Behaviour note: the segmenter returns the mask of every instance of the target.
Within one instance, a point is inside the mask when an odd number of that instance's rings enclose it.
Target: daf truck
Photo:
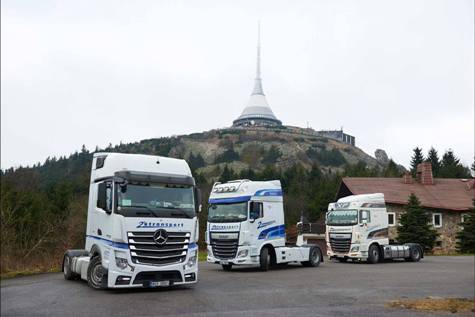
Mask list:
[[[83,278],[93,289],[110,288],[153,287],[196,283],[198,279],[198,223],[197,214],[200,210],[200,194],[188,165],[184,160],[148,155],[109,153],[95,153],[93,157],[89,193],[85,250],[69,250],[65,252],[62,263],[62,270],[67,280]]]
[[[212,188],[209,199],[208,219],[206,235],[207,251],[207,261],[213,263],[220,264],[225,271],[231,270],[232,266],[249,265],[259,267],[262,271],[267,271],[271,265],[299,262],[306,266],[314,267],[319,265],[323,259],[321,250],[317,245],[299,244],[293,245],[286,243],[286,235],[285,231],[283,198],[280,180],[265,181],[235,180],[224,183],[215,183]]]
[[[335,259],[341,262],[345,262],[349,259],[354,260],[366,261],[369,263],[375,263],[389,259],[402,259],[415,262],[419,261],[424,255],[422,246],[416,243],[408,243],[401,245],[389,243],[388,234],[388,215],[384,198],[384,194],[380,193],[375,194],[355,195],[342,198],[335,202],[329,204],[326,216],[326,232],[327,254],[330,259]]]

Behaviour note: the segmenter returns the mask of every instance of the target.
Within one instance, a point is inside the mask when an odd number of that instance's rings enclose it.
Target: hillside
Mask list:
[[[112,150],[156,154],[187,159],[195,171],[207,177],[219,177],[219,172],[225,165],[237,173],[250,168],[255,171],[262,171],[266,166],[271,165],[278,170],[286,170],[297,163],[309,170],[313,164],[318,164],[323,172],[342,172],[346,165],[352,165],[362,162],[370,168],[384,168],[385,165],[356,147],[329,138],[307,134],[305,129],[289,132],[284,129],[268,130],[270,129],[233,129],[213,130],[205,132],[166,138],[144,140],[137,143],[121,145]]]
[[[203,211],[200,215],[201,234],[203,234],[207,216],[207,196],[214,181],[219,180],[224,181],[235,178],[247,178],[256,180],[271,179],[280,179],[285,193],[286,224],[294,225],[302,214],[310,220],[320,219],[329,202],[333,200],[342,175],[367,176],[385,175],[390,176],[398,175],[400,171],[392,161],[385,165],[383,160],[377,160],[356,147],[330,139],[308,134],[305,129],[293,129],[293,134],[285,129],[274,130],[256,129],[226,129],[165,138],[150,139],[128,144],[121,144],[96,151],[151,154],[183,158],[189,162],[203,195]],[[58,268],[65,249],[83,248],[84,242],[90,167],[93,153],[84,148],[68,157],[48,158],[43,164],[1,171],[1,274],[19,271],[45,271]]]

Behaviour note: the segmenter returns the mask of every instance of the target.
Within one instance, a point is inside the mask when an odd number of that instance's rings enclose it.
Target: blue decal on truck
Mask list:
[[[254,196],[282,196],[282,190],[280,189],[262,189],[264,190],[259,190],[255,192]]]
[[[269,239],[280,238],[285,237],[285,225],[280,225],[272,227],[271,227],[260,232],[258,239]]]
[[[219,204],[234,203],[245,202],[250,200],[251,196],[241,196],[237,197],[219,198],[209,199],[209,203],[212,204]]]
[[[161,222],[154,222],[140,221],[136,228],[177,228],[182,227],[185,225],[183,223],[179,223]]]
[[[211,230],[239,230],[239,224],[227,225],[221,225],[213,224],[210,229]]]
[[[273,221],[265,222],[263,222],[259,221],[258,224],[257,229],[263,228],[276,222],[275,221],[274,219]]]
[[[102,241],[106,244],[108,245],[116,248],[127,249],[129,248],[127,243],[117,242],[99,237],[91,235],[86,235],[86,237],[92,238],[96,240]]]

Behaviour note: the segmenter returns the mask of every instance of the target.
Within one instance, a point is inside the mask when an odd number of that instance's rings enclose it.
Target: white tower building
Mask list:
[[[237,119],[233,121],[233,127],[260,126],[281,126],[282,122],[276,118],[268,104],[262,87],[262,83],[260,65],[261,37],[260,24],[259,22],[258,27],[257,61],[256,78],[255,77],[254,87],[249,100],[241,115]]]

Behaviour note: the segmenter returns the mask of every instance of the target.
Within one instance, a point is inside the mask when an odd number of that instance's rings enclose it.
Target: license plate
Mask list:
[[[170,284],[170,282],[168,281],[152,281],[149,283],[149,287],[154,287],[165,286],[169,286]]]
[[[224,265],[228,265],[229,263],[229,261],[220,261],[220,264]]]

